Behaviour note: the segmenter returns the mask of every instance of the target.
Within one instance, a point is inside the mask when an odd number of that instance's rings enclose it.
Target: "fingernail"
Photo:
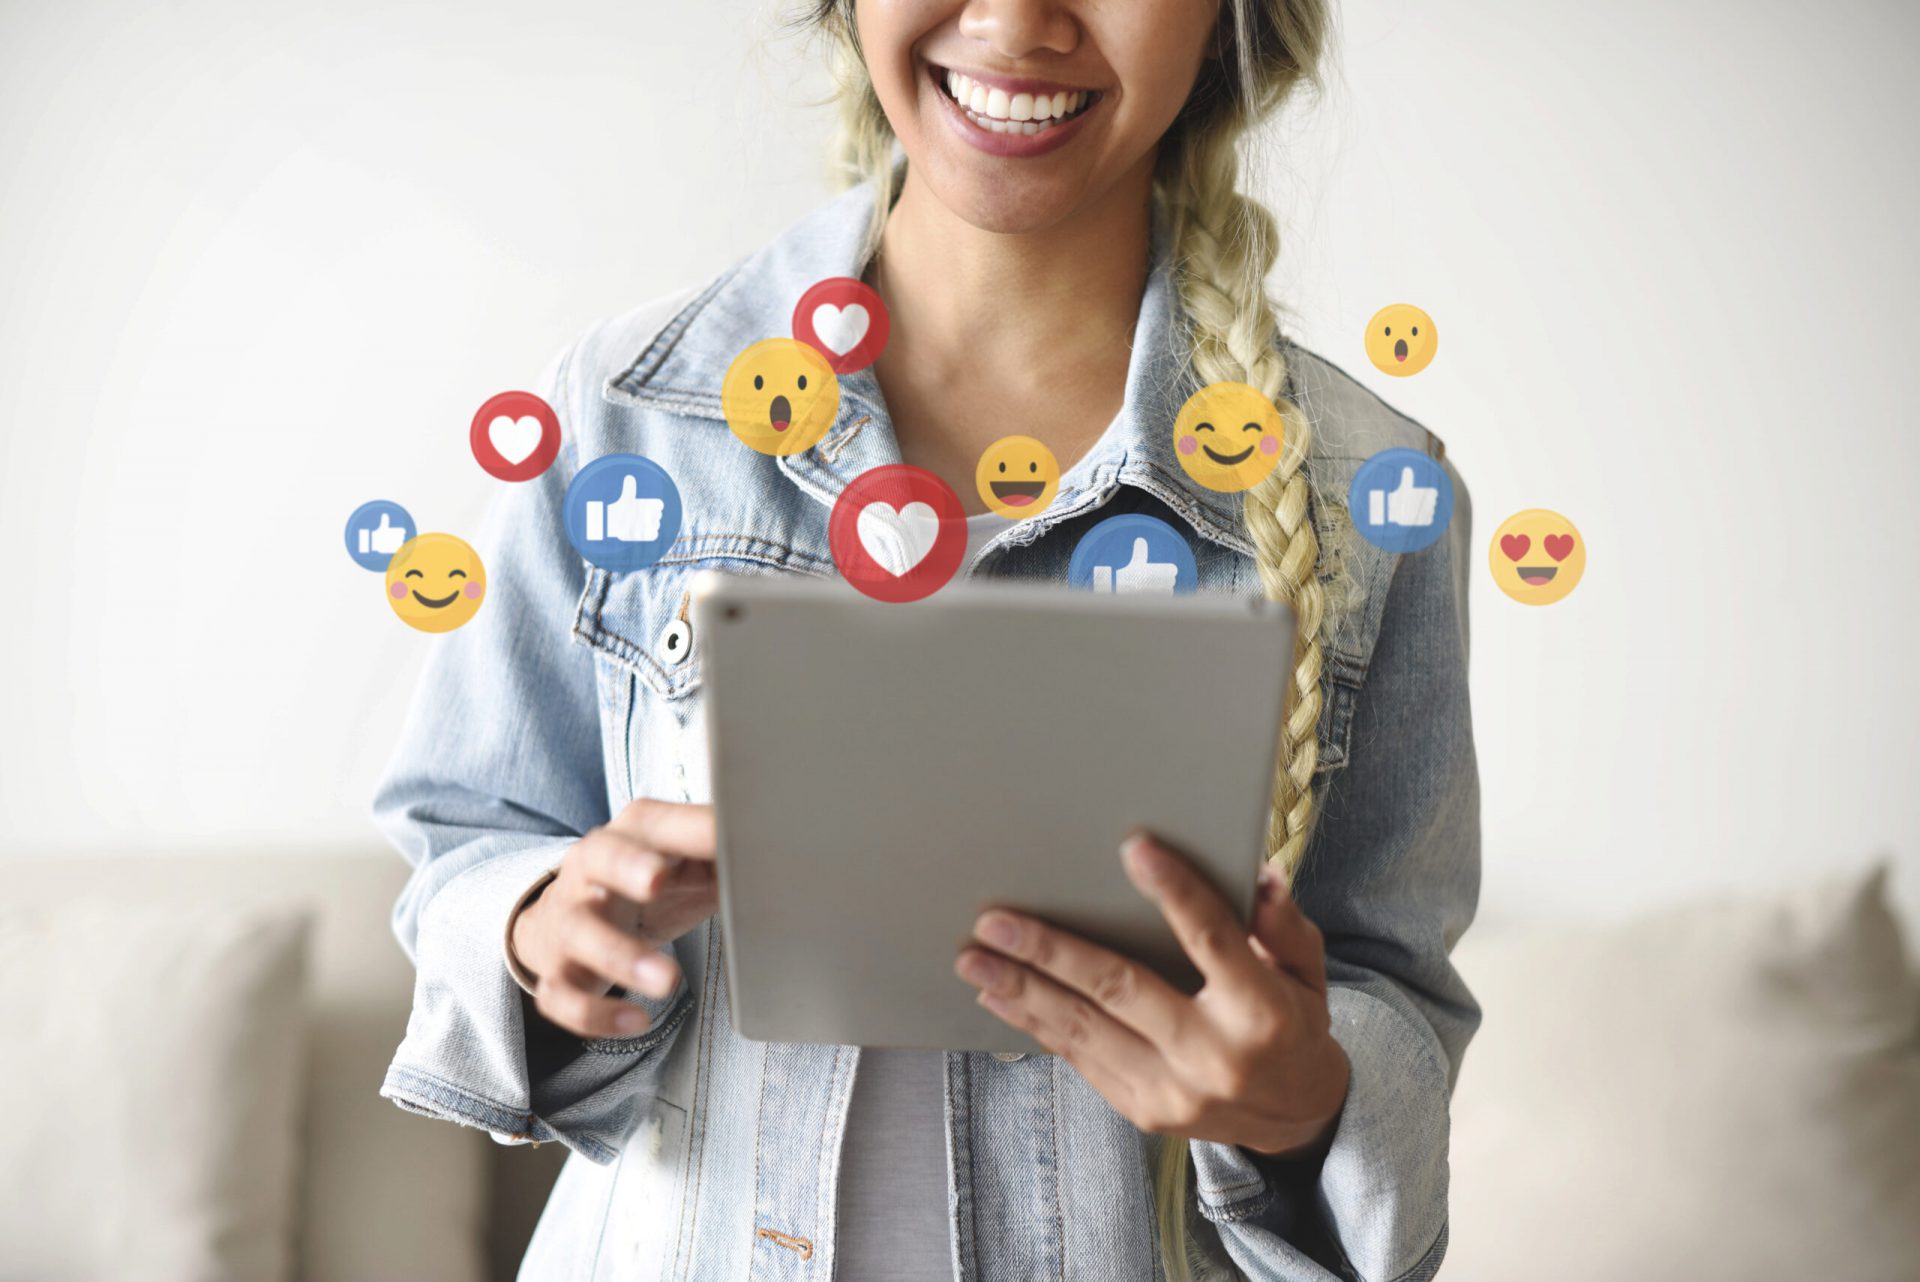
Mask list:
[[[1147,837],[1136,833],[1126,838],[1120,848],[1121,858],[1137,877],[1150,882],[1158,881],[1164,870],[1164,861]]]
[[[977,920],[975,933],[985,942],[1000,948],[1011,951],[1019,944],[1022,933],[1019,924],[1006,914],[997,912],[984,915]]]
[[[658,953],[648,953],[637,959],[633,969],[636,976],[642,983],[664,989],[673,981],[673,966],[667,959]]]
[[[613,1021],[617,1032],[623,1035],[634,1034],[644,1030],[650,1021],[645,1011],[635,1009],[623,1011],[616,1014]]]
[[[998,977],[1001,971],[1001,962],[982,951],[972,950],[962,953],[957,966],[962,977],[977,985],[984,986],[991,985]]]

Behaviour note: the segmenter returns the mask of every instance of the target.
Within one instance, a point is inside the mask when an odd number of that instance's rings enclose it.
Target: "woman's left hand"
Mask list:
[[[1184,995],[1147,967],[1033,917],[993,908],[976,920],[975,939],[956,960],[956,973],[980,989],[979,1003],[1071,1064],[1119,1113],[1142,1130],[1234,1144],[1271,1156],[1308,1151],[1331,1136],[1346,1098],[1350,1070],[1344,1051],[1330,1033],[1323,937],[1297,906],[1275,869],[1263,869],[1251,936],[1224,899],[1185,858],[1141,835],[1122,846],[1123,863],[1136,888],[1157,904],[1205,982],[1195,996]]]

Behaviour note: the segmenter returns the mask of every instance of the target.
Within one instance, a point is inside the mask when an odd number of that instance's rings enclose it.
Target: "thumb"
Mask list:
[[[1398,492],[1409,492],[1416,488],[1414,469],[1408,466],[1402,469]]]
[[[1277,866],[1269,864],[1261,869],[1251,933],[1280,970],[1323,995],[1328,990],[1324,945],[1321,934],[1300,908],[1288,889],[1285,876]]]
[[[617,502],[623,503],[637,501],[637,477],[629,473],[623,478],[622,491]]]
[[[1129,566],[1142,566],[1149,563],[1149,549],[1148,540],[1143,537],[1138,537],[1134,542]]]
[[[378,529],[383,531],[391,528],[390,521],[390,514],[383,512],[380,517],[380,521]]]

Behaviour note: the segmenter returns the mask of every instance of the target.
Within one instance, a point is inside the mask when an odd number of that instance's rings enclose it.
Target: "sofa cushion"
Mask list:
[[[1792,889],[1776,898],[1685,907],[1621,924],[1543,927],[1469,937],[1456,956],[1487,1017],[1466,1057],[1454,1105],[1452,1239],[1446,1272],[1481,1282],[1688,1280],[1807,1277],[1836,1282],[1913,1276],[1920,1248],[1920,998],[1880,870]]]
[[[0,909],[0,1097],[8,1101],[9,1123],[0,1129],[0,1170],[8,1174],[0,1206],[0,1276],[38,1279],[282,1279],[292,1268],[303,1014],[304,912],[288,909],[167,908],[78,899]]]

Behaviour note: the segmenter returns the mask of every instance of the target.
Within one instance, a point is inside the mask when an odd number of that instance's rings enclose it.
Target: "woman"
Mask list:
[[[1447,540],[1398,559],[1352,536],[1342,502],[1360,460],[1392,445],[1442,452],[1432,436],[1281,335],[1262,285],[1277,249],[1271,216],[1237,192],[1237,146],[1314,68],[1328,23],[1323,0],[822,0],[812,15],[838,51],[854,187],[714,282],[594,328],[554,362],[540,388],[565,423],[569,447],[545,477],[504,493],[489,521],[493,594],[479,622],[440,642],[377,812],[416,867],[395,922],[419,972],[414,1015],[383,1091],[404,1106],[522,1140],[560,1139],[573,1151],[524,1265],[527,1278],[1178,1278],[1237,1268],[1254,1278],[1429,1278],[1445,1253],[1447,1093],[1478,1012],[1447,959],[1478,894],[1477,786],[1467,706],[1464,491]],[[1182,859],[1148,840],[1129,843],[1124,870],[1163,909],[1208,982],[1192,999],[1086,942],[1015,913],[987,913],[955,969],[988,1007],[1057,1054],[1025,1057],[749,1043],[730,1028],[715,901],[699,672],[686,619],[686,581],[699,568],[832,574],[826,519],[835,495],[866,468],[904,460],[935,472],[965,496],[982,449],[1012,429],[1041,438],[1066,467],[1051,507],[1017,524],[971,518],[972,573],[1062,579],[1076,537],[1116,511],[1156,513],[1193,543],[1203,591],[1260,591],[1292,602],[1301,626],[1262,891],[1250,936]],[[730,361],[751,342],[786,332],[795,299],[814,280],[861,275],[887,301],[894,333],[877,366],[845,378],[838,422],[816,447],[778,460],[744,450],[727,431],[718,392]],[[670,553],[646,572],[616,575],[581,564],[562,535],[560,497],[580,464],[622,450],[656,459],[679,481],[687,520]],[[1184,480],[1169,441],[1174,413],[1195,386],[1247,382],[1282,405],[1288,431],[1279,465],[1242,499]]]

